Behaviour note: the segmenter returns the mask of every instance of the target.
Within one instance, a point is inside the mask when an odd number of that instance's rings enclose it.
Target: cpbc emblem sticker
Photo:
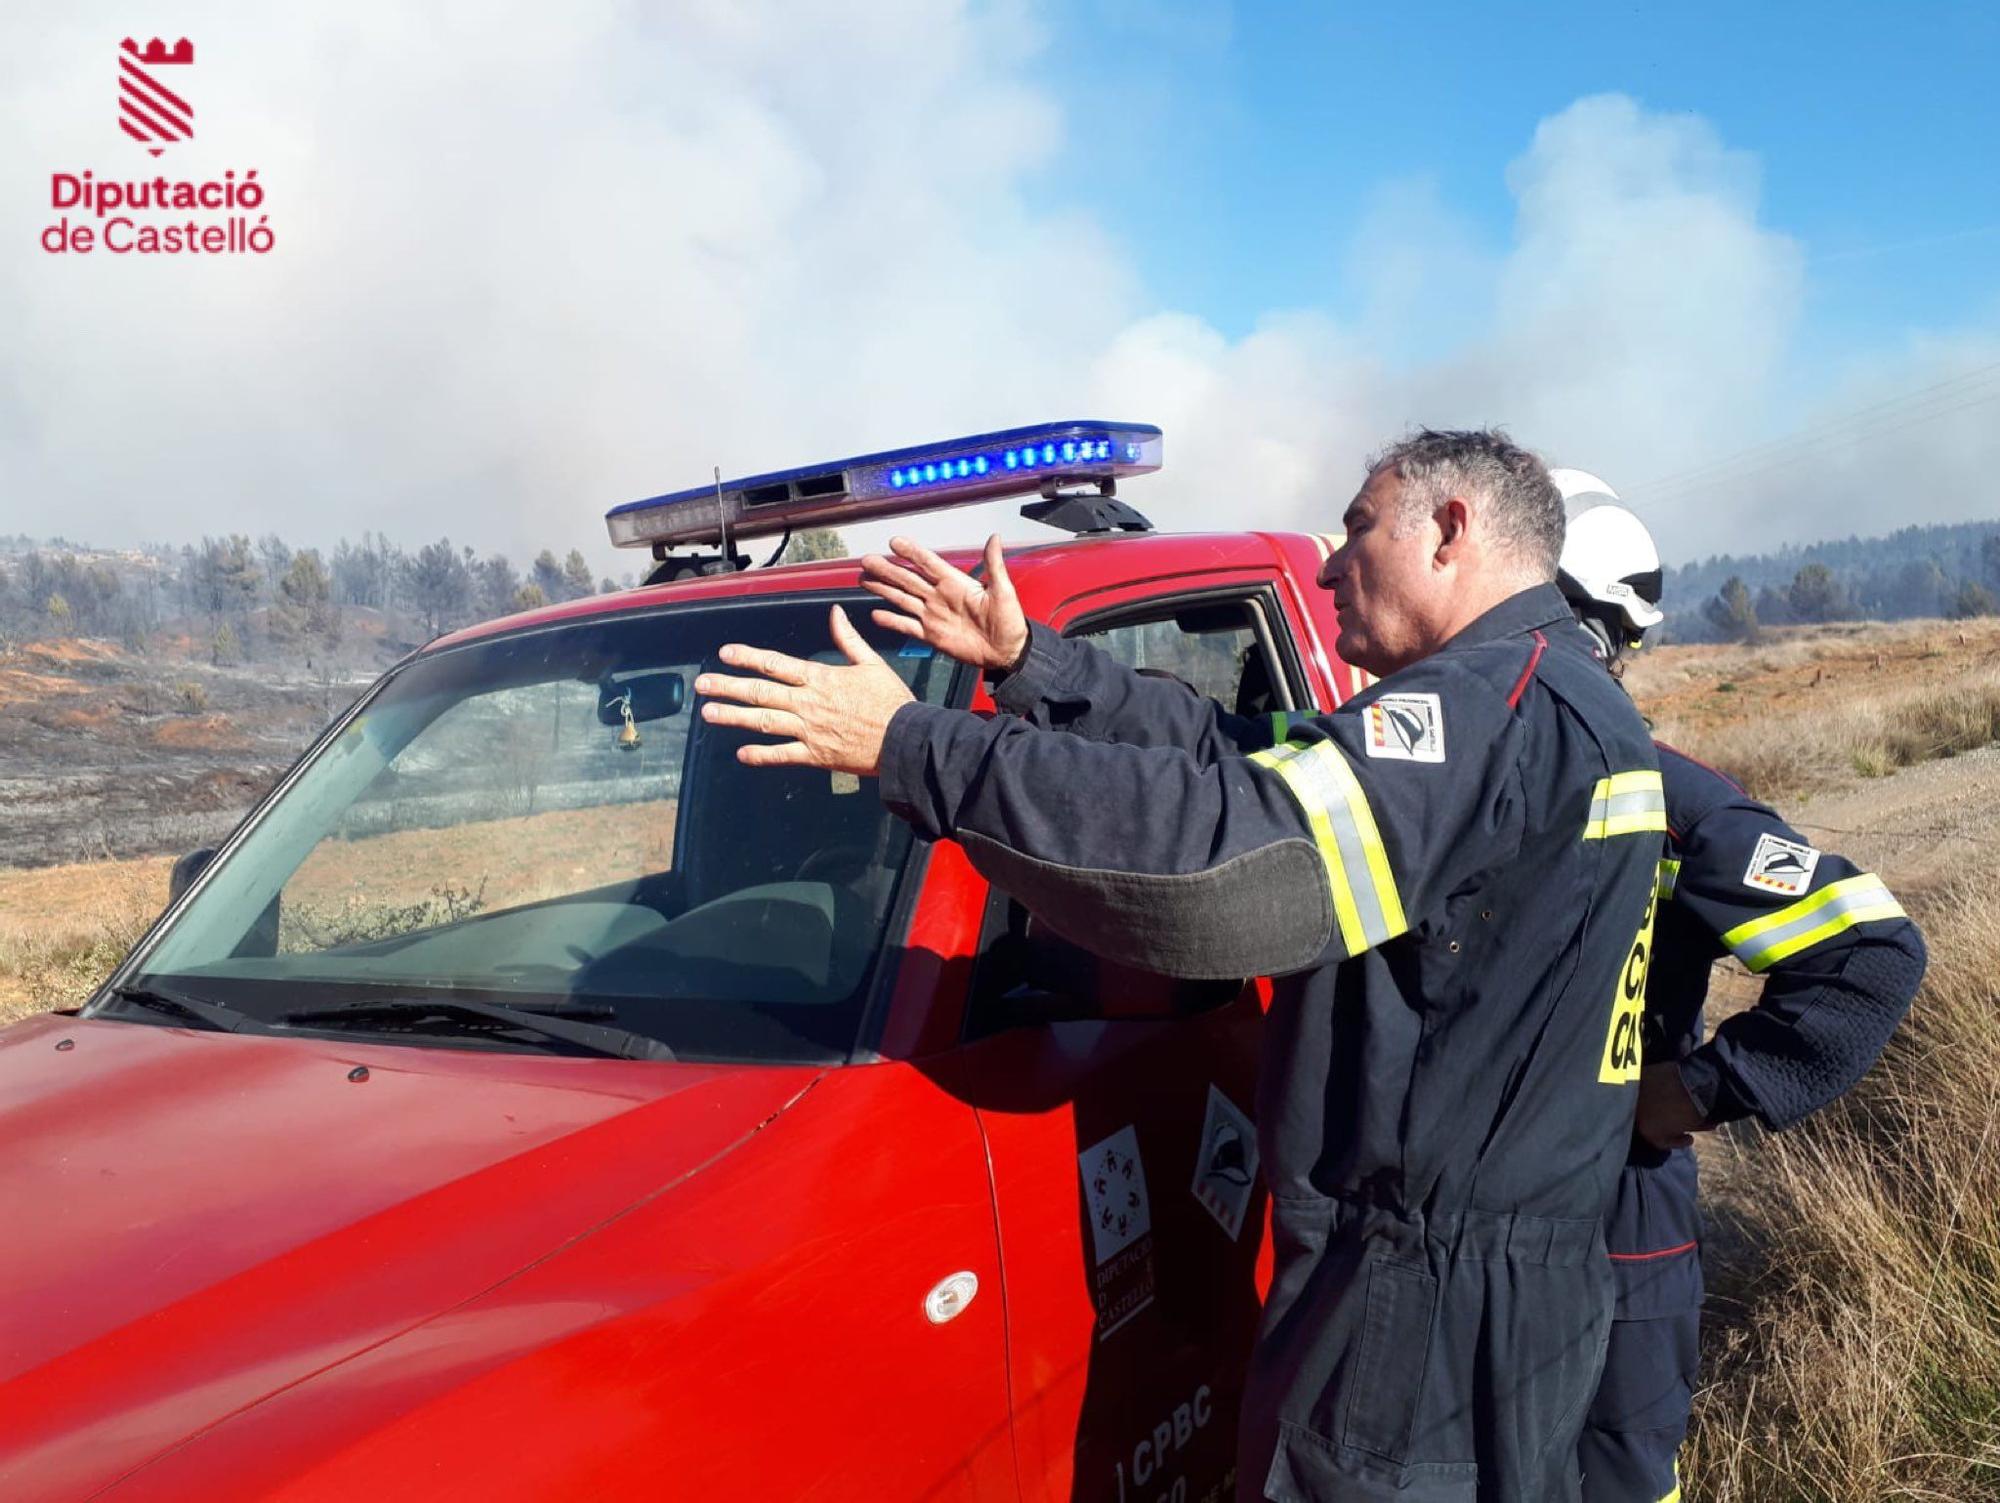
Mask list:
[[[1745,885],[1754,889],[1794,896],[1804,893],[1809,886],[1820,857],[1818,849],[1765,832],[1760,836],[1742,879]]]
[[[1253,1123],[1217,1086],[1209,1085],[1201,1148],[1196,1164],[1191,1192],[1233,1242],[1239,1238],[1260,1161]]]
[[[1646,913],[1620,973],[1599,1078],[1600,1083],[1620,1085],[1637,1081],[1641,1074],[1641,1026],[1657,896],[1649,896]]]
[[[1445,760],[1444,730],[1439,696],[1434,693],[1383,694],[1364,709],[1365,749],[1370,757],[1439,764]]]

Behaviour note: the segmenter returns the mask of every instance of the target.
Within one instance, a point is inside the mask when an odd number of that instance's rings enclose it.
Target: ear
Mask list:
[[[1445,500],[1433,513],[1433,522],[1438,531],[1438,541],[1434,554],[1434,566],[1450,567],[1463,563],[1470,547],[1471,511],[1464,499],[1454,496]]]

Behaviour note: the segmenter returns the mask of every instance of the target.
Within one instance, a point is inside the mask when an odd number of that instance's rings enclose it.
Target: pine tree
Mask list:
[[[572,549],[568,554],[563,566],[563,586],[566,599],[579,599],[595,593],[595,580],[588,563],[579,550]]]
[[[796,562],[846,558],[850,556],[841,534],[835,529],[806,529],[794,534],[787,550],[787,559]]]
[[[540,591],[543,603],[553,603],[567,598],[563,593],[563,568],[549,549],[543,549],[532,563],[529,581]]]
[[[1761,633],[1755,608],[1748,588],[1740,577],[1731,575],[1717,594],[1704,606],[1704,615],[1726,639],[1750,643],[1761,641]]]
[[[413,604],[432,637],[466,619],[471,604],[472,579],[463,557],[445,537],[436,543],[424,545],[418,552],[409,570],[409,585]]]
[[[1961,583],[1952,601],[1948,614],[1954,619],[1967,619],[1994,615],[2000,612],[2000,605],[1993,592],[1977,581],[1967,580]]]
[[[1816,562],[1805,565],[1797,572],[1787,593],[1792,617],[1799,622],[1820,623],[1849,619],[1854,613],[1850,595],[1846,587],[1825,564]]]

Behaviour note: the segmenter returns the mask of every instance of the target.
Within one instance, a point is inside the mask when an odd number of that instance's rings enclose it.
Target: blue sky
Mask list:
[[[1271,307],[1316,306],[1352,312],[1342,259],[1351,230],[1386,183],[1426,181],[1489,249],[1508,241],[1514,209],[1503,175],[1540,120],[1584,95],[1624,92],[1652,111],[1697,113],[1761,164],[1763,220],[1801,240],[1808,254],[1807,306],[1812,337],[1837,345],[1923,324],[1951,325],[2000,290],[2000,6],[1985,4],[1568,4],[1564,5],[1153,3],[1148,0],[1081,0],[1054,21],[1045,64],[1069,115],[1063,152],[1029,187],[1044,202],[1092,207],[1129,246],[1154,294],[1239,336]]]

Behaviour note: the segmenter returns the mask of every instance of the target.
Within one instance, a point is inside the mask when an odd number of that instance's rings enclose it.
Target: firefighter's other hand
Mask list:
[[[894,556],[868,555],[862,559],[863,585],[893,609],[874,609],[872,619],[880,626],[917,639],[958,660],[984,670],[1005,672],[1019,665],[1028,644],[1028,625],[1008,573],[999,535],[990,536],[983,553],[986,578],[982,583],[909,538],[894,537],[889,545]]]
[[[1667,1062],[1646,1066],[1641,1075],[1635,1125],[1639,1136],[1654,1147],[1663,1150],[1692,1146],[1694,1132],[1706,1130],[1709,1125],[1689,1095],[1682,1080],[1678,1064]]]
[[[701,711],[705,721],[783,738],[777,745],[751,744],[738,749],[738,761],[751,765],[808,766],[865,776],[876,775],[886,729],[897,710],[914,698],[900,676],[866,644],[839,605],[830,612],[832,639],[849,661],[843,665],[830,665],[735,643],[720,648],[721,661],[760,677],[701,674],[694,683],[697,693],[710,698]]]

